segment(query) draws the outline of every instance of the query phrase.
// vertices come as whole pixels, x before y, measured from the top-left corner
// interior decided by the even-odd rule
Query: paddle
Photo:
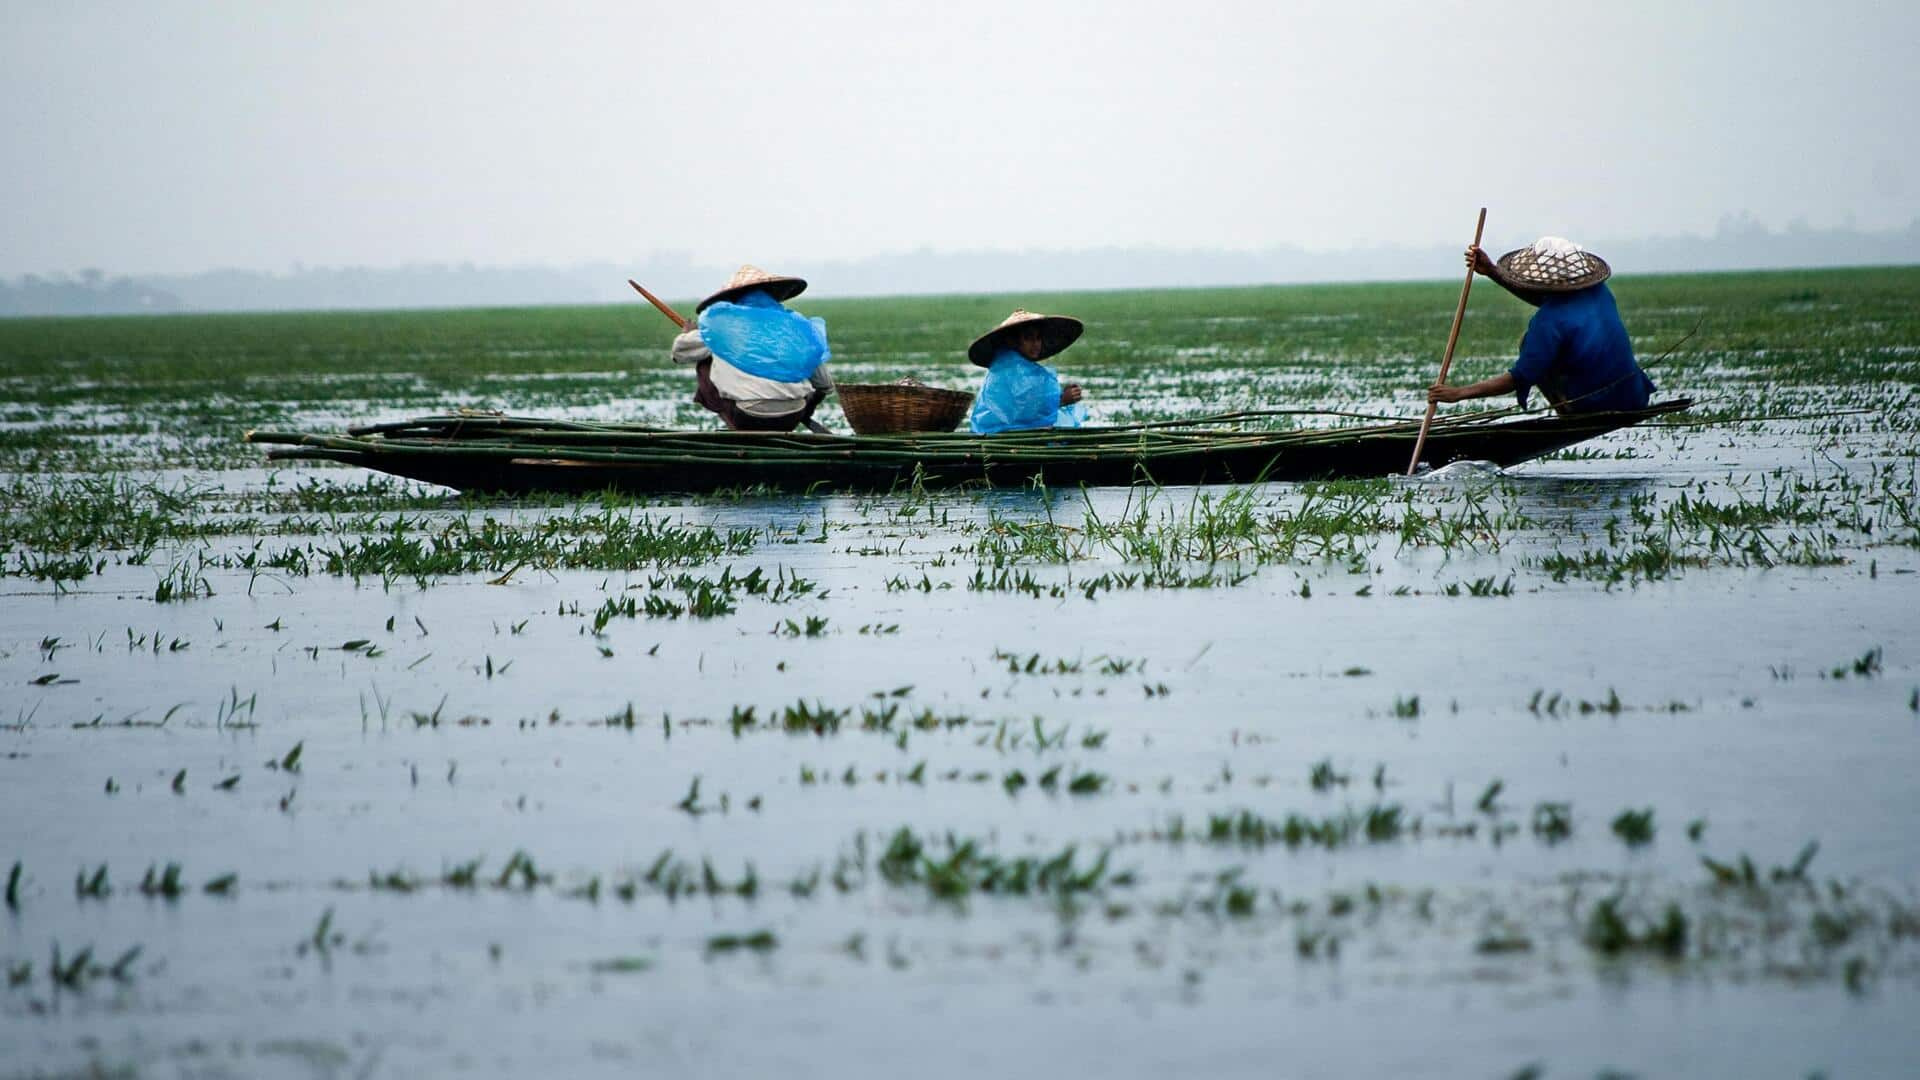
[[[679,315],[674,309],[654,295],[636,281],[629,279],[629,284],[658,310],[672,321],[680,328],[684,330],[690,325],[688,320]]]
[[[1475,272],[1473,267],[1469,265],[1445,349],[1437,383],[1445,384],[1463,320]],[[1420,429],[1406,475],[1413,475],[1420,459],[1429,428],[1436,414],[1437,403],[1430,401]],[[1483,207],[1479,212],[1473,243],[1477,249],[1481,241],[1487,210]]]
[[[684,331],[690,326],[690,322],[636,281],[629,278],[629,284],[634,289],[658,310]],[[801,422],[811,431],[820,434],[831,434],[831,430],[809,417]]]

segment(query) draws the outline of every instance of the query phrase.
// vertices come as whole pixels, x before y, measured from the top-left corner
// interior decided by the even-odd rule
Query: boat
[[[1405,473],[1421,426],[1418,421],[1270,429],[1276,416],[1322,415],[1351,420],[1354,414],[1258,409],[1183,420],[981,436],[964,433],[861,435],[670,430],[631,424],[577,422],[470,412],[349,428],[344,435],[250,430],[247,441],[270,446],[269,459],[333,461],[470,492],[513,494],[543,492],[707,493],[748,488],[787,492],[875,492],[911,487],[1188,485],[1381,477]],[[1515,409],[1463,414],[1433,422],[1420,461],[1433,468],[1465,460],[1509,467],[1692,405],[1684,397],[1631,411],[1514,417]]]

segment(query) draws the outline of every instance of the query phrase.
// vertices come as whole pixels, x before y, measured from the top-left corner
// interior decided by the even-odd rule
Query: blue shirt
[[[1531,389],[1537,386],[1569,404],[1573,412],[1644,409],[1655,386],[1635,361],[1630,341],[1610,290],[1602,283],[1575,292],[1546,294],[1523,336],[1518,359],[1511,369],[1520,405],[1525,407]]]
[[[1057,427],[1079,427],[1084,417],[1084,409],[1077,404],[1064,409],[1060,405],[1061,386],[1057,375],[1050,369],[1010,349],[1003,348],[996,353],[989,366],[986,378],[975,400],[970,417],[971,430],[977,434],[997,434],[1002,432]]]

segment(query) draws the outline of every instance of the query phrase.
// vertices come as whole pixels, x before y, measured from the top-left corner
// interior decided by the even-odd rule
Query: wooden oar
[[[1469,265],[1445,349],[1437,383],[1445,384],[1463,320],[1475,272],[1473,267]],[[1416,441],[1406,474],[1410,476],[1414,474],[1421,457],[1429,428],[1436,414],[1437,403],[1430,401]],[[1487,210],[1483,207],[1479,211],[1472,247],[1478,248],[1481,241]]]
[[[689,321],[676,312],[673,308],[657,297],[636,281],[629,279],[629,284],[658,310],[684,331],[689,325]]]

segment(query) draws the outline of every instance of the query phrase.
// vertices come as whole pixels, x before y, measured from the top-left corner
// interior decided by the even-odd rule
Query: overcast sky
[[[1464,241],[1478,205],[1490,205],[1489,247],[1552,232],[1589,240],[1712,230],[1723,216],[1747,211],[1768,225],[1903,227],[1920,214],[1920,3],[1477,3],[785,2],[556,4],[295,2],[197,3],[0,0],[0,275],[100,267],[116,274],[452,261],[559,264],[683,251],[703,263],[847,257],[904,251],[1151,246],[1235,249]]]

